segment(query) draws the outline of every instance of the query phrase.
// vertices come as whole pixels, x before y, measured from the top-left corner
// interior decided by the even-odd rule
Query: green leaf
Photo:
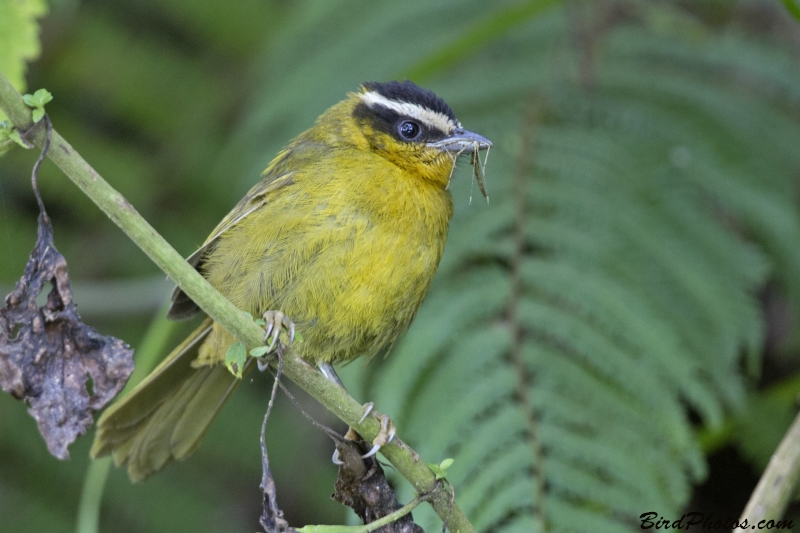
[[[38,37],[39,27],[37,19],[47,13],[47,3],[43,0],[21,0],[9,1],[0,1],[0,33],[3,37],[0,47],[0,69],[17,89],[22,92],[25,87],[24,77],[26,69],[26,63],[38,57],[40,53],[40,45]],[[0,111],[0,118],[5,118],[4,114]]]
[[[479,531],[534,531],[549,523],[553,530],[632,531],[643,507],[678,515],[707,469],[691,419],[697,415],[709,428],[719,425],[744,405],[751,377],[741,367],[758,370],[765,327],[757,295],[768,275],[780,280],[793,307],[800,305],[800,211],[795,195],[800,131],[796,102],[800,101],[800,69],[794,52],[758,40],[733,23],[724,27],[699,19],[676,4],[635,3],[647,12],[641,19],[612,25],[591,47],[590,69],[584,70],[582,57],[563,44],[571,15],[559,8],[470,53],[469,59],[429,78],[466,127],[492,139],[495,146],[486,171],[492,195],[491,207],[469,206],[470,181],[453,178],[454,215],[441,268],[412,326],[382,365],[359,373],[369,397],[403,429],[404,438],[425,443],[426,455],[452,455],[462,466],[447,475],[462,507]],[[280,104],[270,99],[262,116],[280,120]],[[598,8],[585,1],[580,15],[590,21]],[[551,68],[555,57],[569,58],[559,73]],[[519,52],[515,60],[496,60],[510,49]],[[470,31],[453,29],[453,44]],[[588,78],[576,82],[574,72],[584,72]],[[439,524],[420,520],[426,530]],[[407,14],[397,11],[395,24]]]
[[[34,93],[34,97],[37,103],[37,106],[42,107],[53,100],[53,95],[46,89],[43,88],[38,90]]]
[[[428,465],[435,474],[437,480],[444,479],[447,475],[447,470],[454,462],[454,458],[446,458],[438,464],[430,464]]]
[[[250,350],[249,354],[254,357],[262,357],[270,352],[268,346],[259,346]]]
[[[226,366],[233,375],[241,379],[247,355],[246,347],[240,342],[234,342],[229,348],[226,353],[225,362]]]
[[[45,114],[44,108],[45,104],[49,103],[53,98],[51,93],[45,89],[39,89],[33,94],[26,94],[22,96],[23,100],[29,107],[33,108],[32,118],[34,123],[39,122]]]
[[[8,138],[12,140],[22,147],[27,149],[31,149],[32,145],[22,138],[20,133],[18,129],[14,129],[8,134]]]
[[[35,108],[39,108],[50,102],[53,98],[52,94],[48,91],[43,88],[36,91],[32,94],[25,94],[23,97],[23,101],[30,107]]]

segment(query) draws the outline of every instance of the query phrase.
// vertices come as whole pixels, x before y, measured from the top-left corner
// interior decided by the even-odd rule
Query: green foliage
[[[688,415],[695,412],[711,428],[744,404],[748,373],[741,371],[741,354],[751,377],[758,372],[764,325],[755,293],[766,278],[769,264],[796,307],[799,301],[797,244],[800,240],[796,190],[800,135],[797,109],[800,72],[793,57],[772,42],[757,38],[734,23],[721,28],[703,22],[673,6],[629,3],[630,16],[598,23],[598,8],[585,6],[576,12],[552,12],[474,53],[467,62],[430,81],[439,93],[446,94],[464,124],[496,141],[487,170],[492,206],[458,211],[438,279],[414,325],[385,364],[364,376],[366,395],[393,416],[403,436],[424,455],[451,455],[463,467],[449,476],[460,504],[480,531],[636,531],[640,514],[651,508],[666,516],[679,516],[694,483],[704,478],[706,467]],[[559,46],[571,32],[584,32],[586,41]],[[510,49],[516,51],[515,60],[495,60]]]
[[[439,480],[443,479],[447,477],[447,469],[454,463],[454,459],[450,458],[446,458],[438,464],[433,463],[428,465],[434,473],[436,475],[436,479]]]
[[[749,459],[761,469],[766,469],[771,458],[784,436],[785,428],[789,426],[796,416],[796,408],[792,403],[782,402],[775,398],[767,397],[755,397],[751,399],[738,421],[736,432],[739,436],[737,444],[743,456]]]
[[[24,79],[26,68],[26,62],[35,59],[40,54],[39,31],[39,25],[36,19],[47,13],[47,3],[43,0],[0,0],[0,69],[18,90],[23,90],[25,86]],[[0,111],[0,121],[7,117]]]
[[[23,95],[23,102],[33,109],[32,116],[33,123],[39,122],[43,117],[45,112],[43,107],[53,99],[53,98],[51,93],[45,89],[39,89],[33,94],[27,94]]]
[[[32,144],[23,139],[19,131],[14,128],[9,121],[0,121],[0,155],[5,152],[12,142],[26,149],[32,148]],[[52,94],[45,89],[39,89],[33,94],[25,94],[23,97],[24,102],[33,109],[32,116],[33,123],[39,122],[45,114],[44,105],[52,101]]]
[[[225,359],[225,364],[231,373],[238,378],[242,379],[243,371],[247,356],[247,350],[243,343],[239,342],[236,342],[231,345],[227,351]]]
[[[12,143],[15,143],[20,146],[27,149],[31,148],[33,146],[24,140],[18,130],[12,126],[12,124],[8,121],[0,121],[0,154],[5,153]]]
[[[788,12],[792,14],[796,19],[800,20],[800,7],[796,0],[782,0],[782,1]]]
[[[261,357],[262,357],[268,353],[269,346],[264,345],[266,346],[261,346],[254,348],[249,351],[249,355],[256,358]]]

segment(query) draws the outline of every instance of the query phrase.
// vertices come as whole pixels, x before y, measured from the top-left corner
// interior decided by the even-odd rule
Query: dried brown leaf
[[[96,330],[82,323],[72,297],[65,258],[54,247],[52,228],[46,213],[42,211],[39,218],[38,239],[22,277],[0,311],[0,387],[14,397],[27,403],[51,454],[61,459],[69,458],[67,447],[80,435],[84,434],[93,423],[93,413],[108,403],[124,386],[134,367],[131,348],[119,339],[100,335]],[[53,284],[46,303],[40,308],[35,301],[47,282]]]

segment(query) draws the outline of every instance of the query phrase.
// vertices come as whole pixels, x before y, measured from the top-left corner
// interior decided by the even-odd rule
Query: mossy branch
[[[57,132],[53,130],[49,158],[116,224],[191,298],[211,317],[250,349],[263,344],[264,331],[254,323],[250,316],[237,308],[217,291],[179,255],[159,233],[143,219],[129,202],[103,179]],[[293,353],[289,353],[283,359],[283,373],[343,421],[355,429],[369,441],[379,432],[379,422],[370,416],[361,424],[362,406],[339,387],[330,382],[312,366]],[[397,438],[380,451],[420,494],[431,494],[429,501],[442,520],[448,519],[448,527],[454,533],[472,533],[474,529],[456,504],[451,505],[449,492],[413,449]],[[4,74],[0,71],[0,107],[19,131],[27,132],[33,127],[31,111]],[[43,128],[34,128],[27,137],[36,145],[41,147],[45,137]]]

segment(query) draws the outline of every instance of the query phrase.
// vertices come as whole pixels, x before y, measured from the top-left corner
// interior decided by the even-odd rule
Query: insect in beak
[[[428,147],[436,148],[448,154],[453,160],[453,167],[451,170],[450,179],[452,179],[456,159],[463,153],[467,153],[471,155],[471,161],[474,171],[474,175],[478,184],[481,194],[488,200],[488,196],[485,187],[483,178],[486,160],[488,157],[488,152],[492,145],[491,141],[479,134],[466,130],[457,127],[450,136],[437,142],[427,144]],[[481,163],[479,153],[482,149],[487,151],[483,163]],[[450,180],[448,180],[448,189]]]
[[[479,134],[459,128],[456,128],[450,136],[439,141],[427,144],[428,147],[434,148],[438,148],[444,151],[459,153],[471,153],[492,147],[491,141]]]

